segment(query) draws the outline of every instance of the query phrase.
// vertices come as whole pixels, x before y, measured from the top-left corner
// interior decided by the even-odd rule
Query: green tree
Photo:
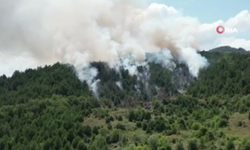
[[[158,146],[158,136],[152,135],[148,138],[147,142],[149,146],[152,150],[157,150]]]
[[[155,124],[154,122],[155,126],[154,129],[159,132],[161,132],[165,130],[166,128],[165,121],[163,117],[159,117],[161,118],[156,118],[155,120]]]
[[[126,130],[125,125],[124,125],[120,123],[119,123],[115,125],[116,130],[117,129]]]
[[[247,142],[243,144],[240,150],[250,150],[250,141],[247,141]]]
[[[249,122],[250,120],[250,113],[249,111],[248,116]]]
[[[89,148],[89,149],[94,150],[100,150],[100,149],[104,150],[108,150],[108,144],[106,142],[106,138],[100,135],[97,135],[94,140],[94,141],[91,142]]]
[[[219,125],[217,126],[222,128],[223,127],[227,127],[228,125],[228,121],[225,119],[220,119],[218,124]]]
[[[70,129],[67,135],[67,140],[70,142],[72,142],[75,136],[74,130],[72,129]]]
[[[87,150],[87,146],[85,145],[83,141],[80,141],[78,144],[77,149],[80,150]]]
[[[235,146],[232,140],[230,140],[227,142],[226,149],[229,150],[234,150],[235,148]]]
[[[129,121],[134,121],[135,119],[135,114],[134,110],[130,110],[129,113],[128,117]]]
[[[76,136],[72,142],[72,145],[74,149],[76,149],[78,145],[78,144],[81,140],[81,138],[77,137]]]
[[[188,143],[188,150],[198,150],[198,148],[196,140],[190,140]]]
[[[175,150],[185,150],[183,144],[179,142],[180,143],[177,143]]]
[[[153,100],[153,109],[155,109],[155,110],[159,108],[161,106],[159,101],[157,100]]]
[[[156,149],[161,150],[171,150],[172,149],[166,137],[164,136],[163,136],[159,138],[158,139],[157,146],[159,147]]]
[[[64,147],[65,150],[71,150],[71,146],[69,142],[67,142]]]
[[[110,134],[107,138],[107,141],[110,145],[111,143],[115,143],[119,142],[120,138],[120,134],[118,130],[117,129],[113,129],[115,130],[112,130]]]
[[[63,145],[63,144],[60,138],[58,137],[56,137],[56,139],[54,143],[54,149],[56,150],[60,150]]]
[[[47,150],[53,147],[53,142],[52,141],[48,139],[47,141],[46,139],[46,143],[45,141],[43,148],[44,146],[44,150]]]
[[[118,116],[118,121],[122,121],[123,120],[122,116]]]

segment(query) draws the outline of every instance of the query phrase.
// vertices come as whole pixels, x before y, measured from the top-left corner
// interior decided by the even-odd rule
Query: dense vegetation
[[[246,54],[250,54],[250,51],[248,51],[242,48],[238,48],[238,49],[228,46],[220,46],[222,47],[218,47],[210,50],[210,52],[214,52],[225,53],[235,53]]]
[[[106,150],[110,149],[123,150],[196,150],[206,149],[225,150],[250,150],[250,55],[234,53],[208,52],[200,52],[209,60],[210,66],[201,71],[199,78],[193,80],[187,72],[185,65],[179,65],[177,69],[172,72],[156,64],[150,63],[150,78],[145,81],[129,75],[127,70],[121,69],[120,74],[109,68],[103,62],[95,62],[91,64],[98,69],[99,73],[96,78],[102,80],[99,84],[99,98],[93,97],[87,86],[86,82],[81,82],[77,77],[72,67],[68,65],[57,63],[51,66],[41,67],[34,70],[29,69],[24,72],[15,72],[12,77],[8,78],[4,75],[0,77],[0,150],[7,150],[80,150]],[[178,89],[188,86],[191,82],[185,94],[178,93]],[[116,81],[122,82],[122,90],[117,86]],[[142,67],[137,68],[143,74],[146,70]]]
[[[189,89],[189,91],[193,96],[198,97],[202,97],[204,98],[213,95],[215,95],[223,97],[242,96],[250,93],[250,64],[250,55],[237,54],[229,53],[225,54],[216,52],[217,53],[204,53],[203,55],[210,58],[210,65],[208,68],[201,71],[198,81],[193,84]]]

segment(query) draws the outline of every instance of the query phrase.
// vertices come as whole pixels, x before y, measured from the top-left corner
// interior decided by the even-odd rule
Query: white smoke
[[[143,63],[146,57],[146,53],[156,53],[164,49],[170,51],[163,51],[150,60],[168,67],[173,65],[172,59],[177,59],[187,64],[191,73],[196,77],[200,69],[206,66],[206,60],[195,52],[199,45],[197,35],[197,29],[199,22],[195,19],[180,16],[174,8],[161,4],[152,4],[146,9],[137,9],[132,1],[120,0],[45,0],[41,1],[27,0],[0,0],[0,57],[4,54],[9,56],[16,55],[22,57],[28,53],[27,59],[35,60],[38,66],[59,61],[74,64],[81,80],[86,80],[89,86],[91,86],[93,91],[97,91],[97,86],[98,80],[94,80],[97,74],[97,70],[89,66],[89,61],[102,61],[107,62],[112,66],[117,66],[116,62],[119,62],[119,58],[124,58],[124,56],[132,55],[137,60],[133,62],[130,58],[126,58],[121,65],[128,69],[131,75],[137,75],[137,71],[136,66]],[[0,68],[6,64],[1,64],[4,58],[0,58]],[[0,70],[0,74],[6,73],[5,68]],[[14,63],[10,60],[13,65],[20,67],[18,63]],[[34,63],[30,64],[25,65],[33,68]]]
[[[169,50],[162,50],[162,51],[154,53],[148,53],[146,54],[146,58],[148,62],[154,62],[154,63],[162,65],[163,68],[168,68],[169,70],[173,70],[176,66],[176,65],[173,61],[174,59]]]
[[[196,50],[195,50],[191,48],[183,48],[181,52],[180,50],[179,56],[180,55],[179,61],[186,63],[189,69],[189,71],[193,76],[197,77],[200,69],[207,66],[208,64],[207,60],[203,57],[202,57],[198,54],[197,54]]]
[[[90,90],[94,93],[92,94],[96,97],[99,97],[98,92],[98,83],[101,81],[99,79],[95,80],[90,86]]]
[[[140,66],[146,66],[148,65],[147,62],[143,61],[139,61],[137,60],[135,55],[133,54],[127,54],[125,55],[124,55],[121,57],[119,62],[117,62],[120,67],[124,68],[124,69],[129,71],[129,73],[131,76],[136,75],[137,77],[138,73],[137,67]]]
[[[119,81],[117,81],[116,84],[119,88],[121,90],[123,90],[122,83]]]

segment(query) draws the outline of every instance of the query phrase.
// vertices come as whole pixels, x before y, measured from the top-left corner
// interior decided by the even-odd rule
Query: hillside
[[[8,78],[4,75],[0,77],[0,149],[6,150],[10,149],[17,150],[29,149],[34,150],[107,150],[111,149],[120,150],[202,150],[221,149],[231,150],[235,149],[244,150],[250,149],[250,77],[250,55],[239,53],[220,53],[235,51],[228,47],[223,47],[208,52],[204,51],[200,53],[209,60],[209,66],[201,71],[198,78],[192,77],[188,72],[187,66],[179,63],[175,69],[171,71],[157,64],[149,63],[149,70],[139,65],[137,69],[142,77],[130,76],[128,70],[121,68],[118,73],[103,62],[92,62],[91,66],[97,68],[98,74],[95,79],[99,79],[98,88],[98,97],[94,96],[87,83],[79,80],[76,73],[71,65],[58,63],[50,66],[40,67],[36,69],[28,69],[24,72],[16,71],[13,76]]]
[[[249,76],[250,72],[250,55],[247,55],[235,53],[225,53],[225,54],[217,52],[211,53],[207,52],[200,53],[208,58],[210,63],[209,67],[201,71],[198,80],[194,84],[189,87],[189,93],[196,97],[207,97],[212,95],[216,95],[224,97],[226,96],[230,97],[235,96],[241,96],[246,95],[250,93],[250,80]]]
[[[219,47],[209,50],[209,52],[213,52],[228,53],[235,53],[246,54],[250,54],[250,51],[248,51],[242,48],[237,48],[239,49],[228,46],[222,46],[220,47]]]

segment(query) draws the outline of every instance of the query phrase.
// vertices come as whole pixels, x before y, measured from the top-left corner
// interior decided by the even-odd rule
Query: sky
[[[201,0],[177,0],[179,1],[173,0],[149,0],[147,3],[148,6],[151,3],[159,3],[174,7],[174,8],[180,12],[185,16],[195,17],[199,20],[201,24],[211,24],[220,20],[227,21],[231,18],[233,18],[241,12],[244,11],[248,11],[248,17],[243,17],[239,20],[247,20],[248,24],[244,25],[249,27],[248,28],[248,29],[237,33],[239,34],[233,34],[228,37],[229,38],[235,38],[243,40],[249,40],[243,44],[245,49],[250,50],[250,29],[249,31],[250,25],[250,1],[248,0],[240,0],[236,1],[236,0],[231,1],[225,0],[211,0],[207,1]],[[240,47],[240,44],[235,43],[235,45],[232,41],[228,40],[231,42],[225,42],[225,45],[230,45],[236,47]],[[204,47],[205,51],[211,48],[210,45],[209,47]],[[238,31],[242,29],[239,24],[239,27],[236,27]],[[217,46],[216,44],[212,46]]]
[[[231,46],[237,48],[241,47],[250,51],[250,1],[245,0],[231,1],[221,0],[217,1],[213,0],[206,1],[202,0],[121,0],[39,0],[36,1],[32,0],[0,0],[0,75],[5,74],[10,77],[15,70],[23,71],[28,68],[34,68],[57,62],[64,62],[73,64],[79,67],[87,66],[85,62],[94,61],[101,61],[112,62],[119,57],[128,53],[134,53],[137,59],[144,59],[145,52],[156,52],[164,48],[170,50],[172,54],[178,53],[179,59],[192,66],[192,62],[196,62],[196,69],[200,67],[199,63],[204,65],[203,60],[196,55],[192,49],[197,50],[208,50],[220,46]],[[236,29],[238,33],[229,33],[217,34],[216,29],[220,24],[226,28]]]
[[[240,0],[236,1],[236,0],[231,1],[225,0],[219,0],[221,1],[213,0],[206,1],[200,0],[177,0],[179,1],[171,0],[152,0],[147,3],[152,3],[152,2],[165,4],[169,6],[172,6],[178,10],[180,10],[184,12],[182,13],[188,16],[197,17],[200,21],[202,23],[209,23],[214,22],[218,20],[226,20],[232,17],[233,17],[243,10],[249,10],[250,8],[250,1],[246,0]]]

